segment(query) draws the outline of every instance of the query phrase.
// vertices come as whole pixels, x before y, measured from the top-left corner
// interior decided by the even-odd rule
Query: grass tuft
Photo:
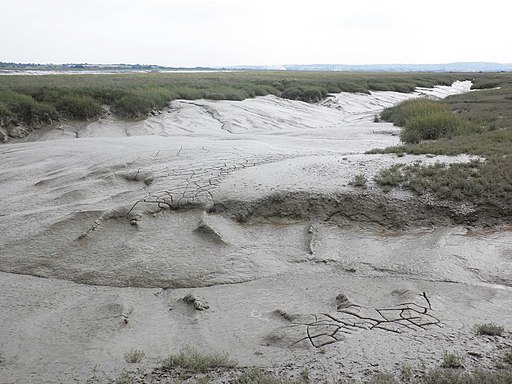
[[[349,185],[360,188],[365,189],[367,188],[367,179],[365,175],[363,174],[356,174],[353,179],[349,182]]]
[[[445,352],[442,359],[441,368],[459,369],[464,367],[463,364],[463,358],[457,354],[448,352]]]
[[[131,375],[128,371],[124,370],[116,379],[114,382],[114,384],[133,384],[134,382],[134,381]]]
[[[90,118],[95,117],[100,115],[102,110],[100,104],[89,96],[71,95],[66,95],[61,97],[57,104],[57,108],[61,113],[63,115],[70,118],[78,120],[84,120]]]
[[[296,86],[285,89],[281,96],[284,98],[309,102],[317,102],[326,97],[328,92],[325,88],[318,86]]]
[[[209,354],[203,353],[189,346],[187,346],[177,353],[163,360],[161,368],[164,370],[170,370],[174,368],[179,367],[194,373],[203,372],[216,368],[233,368],[238,364],[228,354],[222,353],[215,353]]]
[[[437,369],[427,373],[419,380],[419,384],[510,384],[512,381],[512,371],[495,371],[497,372],[481,370],[469,372],[463,370],[443,369]]]
[[[401,164],[397,164],[385,169],[380,170],[378,174],[374,176],[374,180],[377,185],[381,187],[384,192],[390,192],[394,188],[400,187],[402,183],[404,183],[405,179],[403,173],[402,175],[401,168],[404,166]]]
[[[476,324],[474,328],[475,328],[475,332],[479,335],[500,336],[502,336],[504,332],[504,327],[491,322],[491,323]]]
[[[17,123],[34,124],[41,124],[50,123],[58,117],[57,109],[54,106],[39,102],[29,95],[8,90],[6,91],[0,89],[0,117],[9,117]]]
[[[447,107],[439,102],[425,98],[420,98],[418,99],[406,100],[395,106],[386,108],[380,114],[381,119],[385,121],[392,122],[397,126],[404,127],[410,119],[423,116],[427,116],[438,113],[444,113],[448,111]]]
[[[133,349],[124,354],[124,358],[127,363],[137,363],[141,361],[145,356],[145,352],[141,350]]]
[[[153,110],[163,108],[174,98],[174,94],[169,90],[162,88],[147,88],[143,89],[138,89],[130,91],[114,102],[113,107],[114,112],[115,112],[122,116],[136,118],[145,116]]]
[[[425,98],[407,100],[393,107],[387,108],[381,113],[381,117],[384,121],[393,122],[394,124],[403,128],[400,134],[400,138],[402,142],[415,144],[425,140],[436,140],[440,138],[482,132],[481,128],[460,115],[453,113],[448,106],[440,102]]]

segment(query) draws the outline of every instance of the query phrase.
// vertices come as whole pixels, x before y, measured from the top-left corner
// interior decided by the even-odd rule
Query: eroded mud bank
[[[442,87],[409,95],[379,92],[368,95],[335,94],[319,106],[267,97],[240,102],[174,101],[167,110],[142,122],[123,122],[108,114],[96,122],[84,124],[68,123],[32,134],[26,141],[0,146],[2,198],[0,202],[0,306],[0,354],[1,382],[109,382],[128,366],[122,355],[132,348],[145,350],[147,358],[137,366],[140,381],[165,380],[157,371],[142,379],[162,358],[188,344],[206,351],[228,351],[244,366],[256,365],[296,373],[306,366],[319,381],[342,377],[362,378],[375,371],[397,371],[403,361],[424,362],[426,367],[435,366],[447,349],[466,355],[466,367],[490,367],[511,342],[510,334],[491,340],[476,336],[472,328],[476,323],[493,321],[511,329],[512,232],[503,226],[481,231],[481,224],[493,224],[494,212],[484,208],[418,198],[402,191],[385,194],[370,181],[380,169],[396,163],[468,161],[468,157],[451,158],[437,157],[363,155],[367,149],[398,144],[397,129],[389,124],[373,123],[373,116],[386,106],[421,93],[440,96],[469,90],[469,83],[457,83],[452,87]],[[355,174],[364,174],[370,182],[366,191],[349,185]],[[200,301],[201,311],[181,299],[191,292]]]

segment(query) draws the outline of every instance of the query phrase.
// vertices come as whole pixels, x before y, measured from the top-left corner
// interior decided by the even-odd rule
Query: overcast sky
[[[176,66],[266,65],[323,63],[330,64],[419,63],[445,63],[459,61],[487,61],[512,63],[512,33],[510,27],[511,7],[507,1],[499,0],[474,1],[426,0],[355,0],[351,1],[319,0],[257,0],[253,1],[235,0],[0,0],[1,17],[0,30],[0,61],[51,63],[86,62],[91,63],[134,63]]]

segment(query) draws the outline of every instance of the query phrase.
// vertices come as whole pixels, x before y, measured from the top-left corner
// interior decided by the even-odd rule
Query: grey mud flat
[[[485,213],[470,206],[435,202],[400,191],[384,194],[370,181],[379,169],[396,163],[469,161],[469,156],[444,157],[365,155],[365,150],[398,144],[397,127],[372,121],[383,107],[423,94],[440,97],[469,90],[470,83],[459,82],[450,87],[422,89],[411,95],[379,91],[369,95],[337,94],[315,105],[269,97],[241,101],[173,101],[163,113],[139,122],[122,122],[107,112],[99,121],[85,123],[67,122],[36,132],[22,141],[0,146],[2,199],[0,209],[0,383],[111,382],[125,369],[135,371],[139,382],[166,382],[166,378],[156,370],[160,360],[188,345],[207,352],[228,352],[243,366],[259,366],[294,376],[306,366],[312,377],[325,382],[348,377],[360,379],[377,372],[398,372],[403,362],[422,369],[438,366],[445,351],[461,354],[466,368],[492,368],[512,342],[512,230],[504,226],[481,229],[479,220],[486,221]],[[503,325],[507,331],[503,337],[476,336],[472,326],[488,321]],[[142,349],[147,356],[138,364],[127,364],[122,356],[131,349]],[[356,174],[363,174],[369,181],[365,191],[349,184]],[[181,300],[190,293],[198,300],[196,307]]]

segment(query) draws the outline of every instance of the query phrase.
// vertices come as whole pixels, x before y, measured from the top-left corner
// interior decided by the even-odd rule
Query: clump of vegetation
[[[404,101],[395,106],[386,108],[380,113],[380,118],[385,121],[392,122],[397,126],[404,127],[409,120],[417,117],[426,116],[438,113],[443,113],[447,111],[446,106],[433,100],[426,98],[421,98],[417,99],[413,99]]]
[[[133,384],[134,382],[133,378],[132,377],[128,371],[124,370],[123,371],[119,376],[118,376],[114,382],[116,384]]]
[[[441,366],[442,368],[459,369],[464,367],[463,364],[463,358],[457,354],[448,352],[444,352],[446,353],[443,356]]]
[[[464,116],[467,121],[480,127],[477,132],[469,130],[457,135],[386,148],[382,150],[373,150],[368,153],[399,153],[443,155],[473,154],[486,159],[460,164],[405,167],[386,176],[393,176],[392,182],[383,182],[382,186],[385,191],[397,187],[411,190],[419,194],[428,193],[439,199],[444,199],[467,202],[484,215],[478,214],[479,219],[486,215],[504,219],[512,217],[512,76],[508,74],[489,74],[485,76],[478,76],[473,80],[479,89],[499,85],[500,89],[491,89],[451,96],[441,102],[457,115]],[[488,80],[492,80],[492,84],[485,84]]]
[[[281,97],[293,100],[299,100],[307,102],[317,102],[324,98],[327,94],[327,90],[321,87],[309,86],[294,86],[296,87],[291,87],[284,90]]]
[[[468,372],[463,370],[443,369],[435,369],[437,370],[430,371],[418,380],[418,384],[483,384],[481,383],[490,384],[509,384],[512,380],[512,371],[491,371],[479,370],[472,372]]]
[[[100,105],[97,101],[93,99],[89,96],[83,95],[65,95],[60,98],[56,105],[57,110],[59,110],[63,116],[78,120],[85,120],[89,118],[95,117],[101,114],[102,109]]]
[[[36,100],[29,95],[8,90],[0,90],[0,120],[11,120],[16,123],[33,124],[39,124],[50,123],[58,117],[57,109],[52,105],[45,104]]]
[[[475,332],[479,335],[500,336],[502,336],[504,332],[504,327],[491,322],[492,323],[488,323],[476,324],[474,328],[475,328]]]
[[[310,382],[310,378],[309,371],[307,367],[306,367],[300,372],[299,377],[301,382],[302,381],[304,383],[308,383]]]
[[[464,117],[460,115],[453,113],[448,106],[440,102],[425,98],[407,100],[393,107],[387,108],[381,113],[381,118],[386,121],[392,122],[398,126],[403,127],[400,134],[401,140],[405,143],[418,143],[425,140],[435,140],[440,138],[482,132],[481,128]]]
[[[402,363],[400,367],[400,380],[402,380],[402,382],[408,383],[412,382],[412,381],[414,377],[413,369],[411,365],[407,363]]]
[[[169,370],[178,367],[194,373],[205,372],[211,369],[218,368],[233,368],[238,364],[228,354],[222,353],[213,353],[209,354],[203,353],[189,346],[187,346],[177,353],[163,360],[161,367],[164,370]]]
[[[499,87],[502,83],[502,80],[494,78],[495,79],[490,78],[492,79],[482,78],[484,79],[475,79],[477,80],[473,82],[471,89],[476,89],[480,90],[485,89],[490,89]]]
[[[124,358],[127,363],[137,363],[141,361],[145,356],[145,352],[141,350],[133,349],[124,354]]]
[[[424,140],[436,140],[443,137],[451,137],[464,134],[481,132],[481,128],[459,115],[447,111],[443,113],[436,113],[429,115],[416,117],[408,121],[405,126],[400,135],[401,140],[406,143],[418,143]]]
[[[465,163],[455,163],[447,165],[439,162],[431,165],[422,165],[418,163],[409,166],[395,165],[382,170],[375,176],[374,180],[385,192],[389,192],[392,188],[401,188],[412,191],[419,195],[427,193],[441,200],[465,201],[489,209],[495,207],[497,213],[504,217],[512,215],[512,157],[493,156],[485,161],[475,160]]]
[[[397,164],[381,170],[374,178],[376,184],[380,186],[385,192],[389,192],[393,188],[403,188],[420,194],[429,193],[440,199],[450,199],[459,201],[472,198],[476,194],[491,187],[491,180],[485,180],[479,172],[480,161],[476,160],[466,163],[456,163],[448,165],[438,162],[434,164],[423,166],[419,161],[407,166],[402,164]]]
[[[349,182],[349,185],[360,188],[365,189],[367,188],[367,179],[365,175],[363,174],[356,174],[353,179]]]
[[[479,369],[472,371],[462,369],[462,359],[457,355],[445,353],[441,367],[430,370],[425,373],[415,375],[413,368],[407,364],[403,364],[398,375],[387,373],[377,373],[363,380],[356,381],[349,379],[337,381],[338,383],[351,384],[363,382],[369,384],[460,384],[512,384],[512,371],[502,365],[500,369],[490,370]],[[215,372],[223,382],[235,384],[304,384],[317,381],[312,380],[308,369],[304,368],[294,380],[282,374],[271,373],[259,368],[252,367],[239,370]],[[174,382],[188,382],[209,383],[212,379],[211,374],[204,374],[209,368],[202,371],[190,369],[174,371]],[[135,382],[134,375],[125,370],[115,381],[115,384],[130,384]],[[183,368],[181,365],[176,365],[171,368]],[[512,353],[508,364],[512,364]]]
[[[86,75],[4,76],[0,76],[0,126],[4,126],[9,122],[31,124],[40,123],[44,124],[59,118],[86,119],[97,117],[102,113],[101,105],[105,104],[111,106],[113,111],[121,117],[142,118],[155,109],[161,109],[174,99],[242,100],[251,97],[269,95],[275,95],[295,100],[315,102],[334,92],[361,92],[368,93],[370,89],[393,90],[409,92],[417,86],[433,87],[438,84],[450,84],[456,80],[466,79],[468,75],[442,73],[426,74],[384,73],[380,74],[329,72],[292,72],[250,71],[246,72],[214,73],[149,73],[102,75]]]
[[[142,117],[146,115],[151,111],[157,109],[162,109],[174,98],[174,94],[170,90],[163,88],[143,88],[141,89],[131,90],[125,93],[125,94],[113,103],[113,110],[120,115],[128,117]]]
[[[397,164],[385,169],[380,170],[378,174],[374,176],[374,180],[377,185],[381,187],[384,192],[390,192],[392,188],[399,187],[406,179],[404,175],[402,174],[401,169],[403,166],[403,164]]]

